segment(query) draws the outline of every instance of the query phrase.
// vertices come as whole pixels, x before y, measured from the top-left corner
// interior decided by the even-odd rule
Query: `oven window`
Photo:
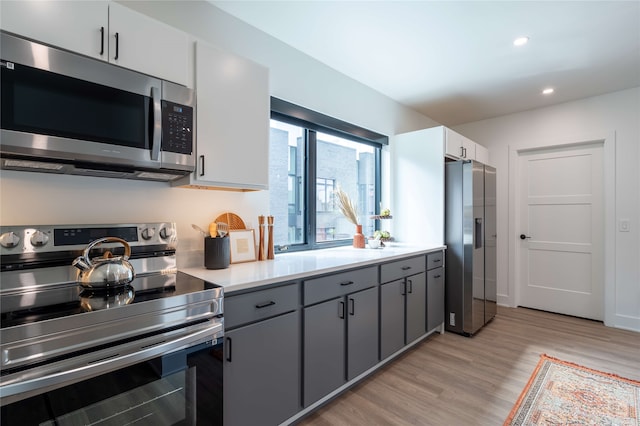
[[[121,426],[127,424],[160,426],[202,424],[222,425],[222,343],[214,346],[210,342],[180,351],[38,395],[1,407],[2,425],[44,425],[48,426],[87,425]]]
[[[149,136],[149,120],[151,97],[144,96],[26,66],[15,64],[14,69],[2,68],[2,129],[75,139],[80,143],[84,140],[144,149],[150,149]]]

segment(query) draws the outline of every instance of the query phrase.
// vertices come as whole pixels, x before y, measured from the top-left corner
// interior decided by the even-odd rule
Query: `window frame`
[[[324,133],[372,146],[375,154],[374,158],[375,166],[374,176],[375,190],[374,201],[376,208],[375,214],[379,214],[379,209],[381,197],[381,173],[382,151],[383,146],[388,144],[388,137],[357,126],[296,105],[277,98],[271,97],[271,119],[303,128],[304,132],[305,160],[304,158],[305,204],[303,223],[304,231],[304,242],[275,247],[276,253],[311,250],[333,247],[352,245],[351,239],[324,241],[318,243],[316,223],[317,209],[316,202],[317,180],[316,162],[317,156],[317,133]],[[375,228],[379,228],[379,221],[375,220]]]

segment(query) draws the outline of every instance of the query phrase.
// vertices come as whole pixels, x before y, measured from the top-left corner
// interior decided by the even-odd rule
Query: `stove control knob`
[[[153,228],[145,228],[144,230],[143,228],[141,235],[144,240],[148,240],[152,239],[155,235],[155,229]]]
[[[49,239],[49,236],[45,233],[41,231],[37,230],[33,233],[33,234],[30,239],[31,244],[36,247],[40,247],[44,246],[48,243]]]
[[[160,237],[164,239],[170,238],[173,234],[174,233],[172,228],[165,228],[167,227],[160,229]]]
[[[12,232],[8,232],[1,235],[0,236],[0,245],[3,247],[8,248],[12,248],[17,246],[20,241],[20,238],[16,233]]]

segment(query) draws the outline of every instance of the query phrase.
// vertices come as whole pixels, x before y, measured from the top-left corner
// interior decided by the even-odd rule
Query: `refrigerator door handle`
[[[474,225],[474,248],[478,249],[483,247],[483,235],[482,218],[475,218]]]

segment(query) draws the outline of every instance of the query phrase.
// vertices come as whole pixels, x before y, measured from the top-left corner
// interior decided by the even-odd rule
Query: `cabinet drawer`
[[[298,284],[291,284],[284,286],[242,294],[243,295],[225,297],[224,302],[224,314],[225,328],[228,329],[247,323],[256,321],[297,309],[299,304]]]
[[[425,256],[418,256],[397,261],[381,265],[381,282],[384,283],[403,278],[407,276],[419,273],[425,271]]]
[[[443,253],[444,252],[441,251],[437,252],[431,253],[427,255],[427,270],[430,270],[439,267],[443,266]]]
[[[377,268],[375,266],[326,276],[319,278],[304,281],[304,306],[341,296],[373,286],[377,284]]]

